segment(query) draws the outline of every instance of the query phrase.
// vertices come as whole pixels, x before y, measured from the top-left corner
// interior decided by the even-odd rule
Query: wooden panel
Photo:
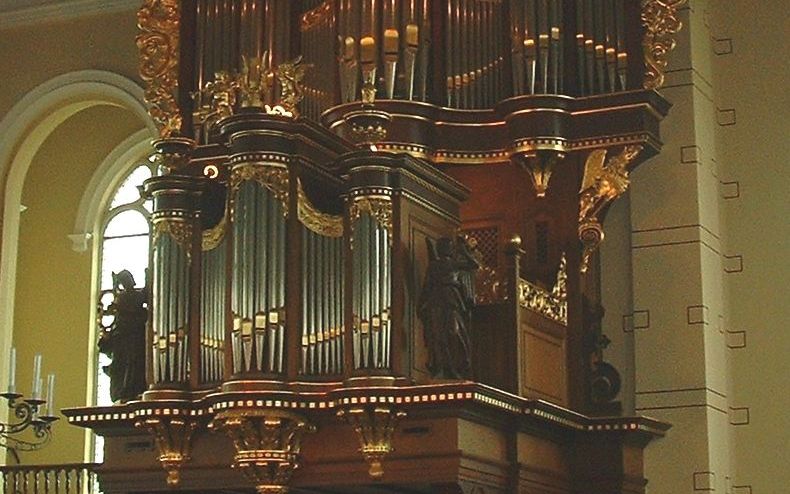
[[[567,405],[567,394],[566,351],[564,337],[535,328],[537,325],[522,321],[520,329],[521,394],[526,397],[544,399],[563,406]]]

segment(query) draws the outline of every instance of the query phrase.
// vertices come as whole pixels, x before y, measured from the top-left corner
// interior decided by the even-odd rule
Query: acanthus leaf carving
[[[179,68],[180,16],[181,6],[179,0],[146,0],[138,13],[138,26],[141,31],[136,40],[140,56],[140,76],[147,84],[144,95],[145,99],[149,106],[149,113],[157,126],[162,138],[168,138],[179,134],[182,126],[182,117],[178,104]]]
[[[666,68],[668,55],[676,46],[674,35],[678,33],[682,27],[682,23],[678,18],[678,10],[687,0],[642,0],[641,7],[641,20],[645,29],[643,41],[643,47],[645,62],[645,70],[643,86],[646,89],[658,89],[663,86],[665,78],[664,72]]]

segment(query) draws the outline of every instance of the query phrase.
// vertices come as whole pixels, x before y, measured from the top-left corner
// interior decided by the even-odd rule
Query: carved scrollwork
[[[287,168],[279,166],[272,166],[256,164],[243,164],[233,168],[230,178],[230,188],[235,191],[243,181],[254,180],[271,191],[277,199],[283,203],[286,216],[289,193],[289,174]]]
[[[167,138],[179,134],[182,123],[182,117],[178,104],[179,48],[180,13],[181,8],[179,0],[146,0],[138,13],[138,26],[141,31],[136,40],[140,56],[140,76],[147,84],[144,95],[149,107],[149,113],[159,129],[160,137]]]
[[[604,207],[625,192],[630,184],[629,177],[629,167],[631,163],[644,148],[640,145],[626,145],[619,154],[606,159],[607,149],[598,149],[591,151],[586,160],[584,176],[580,192],[579,227],[579,237],[584,247],[581,269],[583,273],[587,271],[592,254],[603,240],[604,235],[599,216]]]
[[[667,59],[669,52],[675,48],[676,42],[674,35],[678,33],[682,27],[682,23],[678,18],[677,11],[687,0],[642,0],[641,7],[641,18],[645,31],[643,46],[645,61],[645,70],[643,86],[646,89],[658,89],[663,86],[665,77],[664,72],[667,65]]]
[[[561,259],[556,281],[551,291],[542,288],[524,279],[519,280],[518,298],[520,306],[542,315],[563,325],[567,325],[568,321],[567,294],[567,262],[564,254]]]
[[[343,225],[343,217],[322,212],[315,207],[309,199],[303,189],[301,181],[298,181],[298,218],[303,225],[312,231],[321,235],[331,237],[342,237],[344,228]]]
[[[378,406],[376,407],[355,407],[347,409],[342,409],[337,412],[338,417],[352,426],[358,437],[360,444],[360,450],[369,466],[369,475],[376,480],[384,475],[382,464],[384,458],[393,451],[393,436],[399,421],[405,417],[406,413],[387,406]]]

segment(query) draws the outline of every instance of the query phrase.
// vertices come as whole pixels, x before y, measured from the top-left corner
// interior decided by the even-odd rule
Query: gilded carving
[[[277,199],[283,203],[285,212],[287,215],[287,209],[289,193],[289,174],[287,168],[278,166],[271,166],[256,164],[246,164],[233,167],[230,178],[230,188],[236,191],[242,182],[250,180],[254,180],[271,191]]]
[[[540,198],[545,197],[548,188],[551,175],[557,162],[561,161],[565,158],[565,154],[559,151],[543,150],[526,153],[520,157],[519,163],[529,172],[529,175],[536,194]]]
[[[179,134],[183,122],[178,103],[180,0],[146,0],[138,13],[138,27],[142,32],[137,37],[136,42],[140,55],[140,76],[147,84],[144,95],[149,107],[149,113],[159,129],[160,137],[167,138]]]
[[[580,191],[579,236],[584,246],[584,250],[581,268],[582,273],[587,271],[591,256],[604,237],[599,215],[605,206],[625,192],[629,185],[629,165],[644,148],[640,145],[626,145],[618,155],[606,159],[607,149],[598,149],[591,151],[586,160],[584,176]]]
[[[213,227],[203,231],[202,236],[202,250],[205,251],[212,250],[218,246],[222,241],[226,232],[227,222],[227,211],[218,224]]]
[[[223,430],[233,442],[236,450],[233,466],[241,470],[248,479],[255,484],[257,492],[263,494],[285,494],[288,490],[288,485],[294,470],[299,467],[301,448],[301,441],[304,434],[314,432],[316,428],[300,416],[289,412],[265,409],[245,409],[230,409],[219,413],[210,425],[212,430]]]
[[[197,426],[196,422],[180,418],[156,418],[151,417],[139,420],[135,423],[136,427],[145,430],[154,436],[158,452],[158,460],[167,473],[167,486],[175,487],[180,484],[180,471],[183,465],[190,459],[193,434]]]
[[[556,281],[550,292],[524,279],[519,280],[518,298],[520,306],[542,315],[563,325],[567,325],[568,321],[567,296],[567,262],[564,254],[561,259]]]
[[[480,269],[478,269],[475,275],[475,305],[489,305],[504,302],[507,297],[506,290],[507,284],[498,271],[492,267],[481,265]]]
[[[180,137],[170,137],[172,138],[163,139],[153,142],[157,149],[157,153],[153,155],[155,164],[165,170],[166,173],[173,173],[186,168],[190,161],[191,154],[196,143],[191,139]]]
[[[304,192],[301,181],[298,181],[298,217],[300,221],[306,227],[312,231],[321,235],[331,237],[343,237],[343,217],[322,212],[315,207]]]
[[[264,103],[268,101],[271,94],[274,82],[275,74],[271,67],[271,61],[268,50],[260,58],[256,59],[245,56],[242,57],[242,70],[235,78],[236,87],[240,94],[240,98],[241,107],[262,107]]]
[[[375,479],[381,478],[384,474],[382,463],[384,458],[393,451],[393,438],[395,430],[400,420],[405,417],[407,413],[385,406],[368,407],[356,407],[345,410],[341,408],[337,413],[338,417],[352,426],[358,437],[360,444],[360,450],[369,466],[369,475]]]
[[[393,225],[392,220],[392,201],[390,197],[386,196],[361,196],[354,198],[350,212],[351,223],[354,224],[359,218],[362,212],[370,213],[377,222],[391,234]]]
[[[154,220],[153,235],[153,241],[155,244],[162,234],[168,234],[183,248],[189,253],[190,250],[193,232],[193,227],[191,223],[182,218],[159,218]]]
[[[277,68],[276,75],[281,88],[280,100],[280,104],[287,112],[291,113],[294,117],[298,116],[298,105],[304,97],[302,85],[306,71],[309,66],[304,64],[301,55],[294,60],[280,64]]]
[[[643,40],[643,46],[645,61],[645,70],[643,86],[646,89],[658,89],[663,86],[665,77],[664,72],[667,65],[668,53],[676,47],[676,41],[673,36],[679,32],[682,27],[677,11],[687,0],[642,0],[641,20],[645,29],[645,34]]]
[[[238,72],[219,71],[214,74],[214,80],[206,82],[200,89],[192,94],[196,109],[193,115],[196,128],[202,129],[204,142],[208,139],[208,134],[214,124],[223,118],[233,115],[241,108],[261,108],[265,113],[295,118],[298,114],[297,107],[303,97],[302,85],[306,70],[309,66],[304,64],[301,56],[294,60],[282,63],[275,70],[271,65],[269,53],[265,52],[260,58],[242,57],[242,69]],[[280,83],[280,101],[273,105],[275,79]]]
[[[331,1],[326,1],[315,8],[304,13],[301,18],[300,29],[303,32],[311,30],[333,14],[333,6]]]

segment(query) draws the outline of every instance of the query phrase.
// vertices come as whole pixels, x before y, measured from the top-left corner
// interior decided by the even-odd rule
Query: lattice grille
[[[464,234],[470,239],[474,239],[477,244],[476,250],[478,251],[480,256],[479,260],[483,263],[484,266],[496,269],[498,267],[499,235],[499,230],[497,226],[464,230]]]

